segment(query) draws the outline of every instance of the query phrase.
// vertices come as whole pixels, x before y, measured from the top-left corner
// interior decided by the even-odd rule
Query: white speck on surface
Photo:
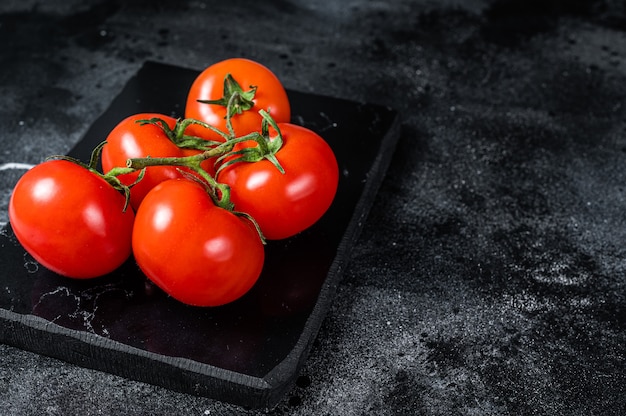
[[[15,162],[8,162],[0,165],[0,171],[9,170],[28,170],[35,166],[31,164]]]

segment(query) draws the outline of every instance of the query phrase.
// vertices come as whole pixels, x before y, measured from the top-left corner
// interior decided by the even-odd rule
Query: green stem
[[[219,129],[207,123],[195,119],[187,118],[179,121],[176,125],[174,132],[174,142],[179,143],[184,141],[186,137],[185,132],[188,127],[193,124],[199,125],[202,127],[210,130],[221,136],[225,140],[230,140],[231,136]]]
[[[222,150],[218,147],[195,155],[183,157],[133,158],[127,160],[126,169],[122,168],[118,169],[120,173],[127,173],[147,168],[153,166],[165,166],[163,165],[184,167],[189,169],[198,174],[209,186],[212,191],[211,196],[217,206],[232,211],[234,207],[230,199],[230,186],[217,182],[207,171],[202,168],[201,163],[206,160],[217,155],[221,154]]]
[[[231,95],[228,100],[226,110],[226,126],[229,133],[232,137],[236,137],[232,123],[232,117],[235,113],[235,110],[233,110],[235,103],[239,98],[239,92],[235,91]],[[240,112],[236,113],[240,115]]]

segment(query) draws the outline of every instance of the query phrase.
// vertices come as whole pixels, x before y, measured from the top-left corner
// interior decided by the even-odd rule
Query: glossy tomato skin
[[[254,106],[250,109],[232,117],[231,120],[236,136],[241,136],[261,129],[262,119],[258,112],[262,110],[267,110],[276,122],[289,122],[291,115],[290,103],[286,92],[281,82],[272,71],[260,63],[245,58],[231,58],[213,64],[200,73],[193,83],[188,93],[185,111],[185,117],[202,121],[215,127],[224,132],[228,131],[226,125],[226,107],[216,104],[200,103],[196,100],[216,100],[223,97],[225,75],[230,74],[238,82],[244,91],[249,90],[251,86],[257,86],[254,102]],[[223,140],[219,135],[192,127],[198,136],[204,136],[212,140]]]
[[[115,167],[125,167],[127,159],[134,158],[155,157],[179,157],[190,156],[201,152],[197,150],[182,149],[172,142],[160,126],[151,124],[140,125],[137,120],[147,120],[153,118],[159,118],[166,122],[170,129],[174,128],[177,120],[172,117],[156,113],[140,113],[129,116],[118,123],[109,134],[102,150],[101,158],[103,171],[106,173]],[[149,190],[162,181],[182,177],[180,168],[175,166],[153,166],[147,168],[141,181],[131,188],[131,205],[136,210]],[[120,181],[127,186],[133,183],[138,179],[139,171],[119,176]],[[213,173],[212,161],[206,161],[203,166],[209,173]]]
[[[16,184],[9,202],[9,218],[14,234],[29,254],[45,267],[63,276],[75,278],[91,278],[105,275],[120,266],[131,255],[131,239],[134,217],[134,213],[130,207],[124,212],[125,197],[100,177],[81,166],[65,160],[52,160],[37,165],[23,175]]]
[[[132,238],[133,252],[138,265],[148,278],[173,298],[191,306],[217,306],[229,303],[241,297],[252,288],[262,271],[264,259],[264,247],[258,234],[250,222],[216,206],[200,184],[187,179],[173,179],[161,183],[149,192],[137,212]]]
[[[250,163],[238,162],[224,168],[218,175],[218,181],[231,186],[231,200],[235,206],[235,210],[248,213],[257,221],[265,237],[269,240],[276,240],[290,237],[304,230],[317,222],[330,206],[335,196],[338,184],[338,166],[333,150],[324,139],[310,129],[289,123],[278,123],[283,139],[283,145],[275,155],[285,172],[281,173],[269,160]]]

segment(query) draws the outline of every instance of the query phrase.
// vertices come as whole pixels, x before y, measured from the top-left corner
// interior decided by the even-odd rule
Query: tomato
[[[101,177],[81,166],[66,160],[51,160],[35,166],[19,179],[12,193],[9,204],[9,219],[16,237],[29,254],[45,267],[61,275],[76,278],[92,278],[112,272],[131,255],[131,239],[134,217],[134,212],[129,208],[124,212],[125,196],[116,190]]]
[[[259,110],[267,110],[276,122],[289,122],[291,115],[290,103],[286,92],[281,82],[271,70],[259,63],[251,60],[240,58],[232,58],[221,61],[210,66],[200,73],[191,85],[186,102],[185,117],[202,121],[215,127],[224,132],[228,132],[226,121],[227,107],[223,105],[202,103],[197,100],[218,100],[224,97],[224,79],[229,73],[239,85],[244,92],[256,87],[253,100],[253,106],[249,109],[232,116],[231,121],[236,135],[241,136],[261,129],[262,117],[258,114]],[[208,134],[195,130],[198,136],[205,135],[212,140],[224,140],[217,133]]]
[[[152,118],[161,118],[172,130],[177,122],[173,117],[154,113],[139,113],[128,117],[119,122],[109,134],[102,150],[101,158],[103,171],[106,173],[115,167],[125,167],[127,159],[131,158],[158,157],[182,157],[197,154],[199,150],[179,148],[167,135],[161,126],[153,124],[139,124],[138,120],[148,120]],[[138,183],[131,188],[131,204],[136,211],[148,191],[161,182],[168,179],[178,178],[182,176],[179,166],[151,166],[146,169],[144,176]],[[139,171],[133,173],[117,176],[124,185],[130,185],[138,179]],[[211,160],[207,160],[202,165],[209,173],[213,173]]]
[[[257,281],[264,263],[264,246],[255,228],[248,220],[216,206],[202,185],[189,179],[175,179],[161,182],[147,194],[137,212],[132,239],[133,252],[138,265],[148,278],[173,298],[192,306],[219,306],[233,301],[244,295]]]
[[[283,138],[283,145],[275,155],[285,172],[280,172],[275,165],[266,159],[256,162],[237,162],[227,166],[218,172],[217,180],[231,187],[230,196],[236,211],[248,213],[257,221],[265,237],[269,240],[283,239],[295,235],[317,222],[330,206],[335,196],[338,184],[338,165],[332,149],[324,139],[310,129],[289,123],[277,123]],[[275,138],[277,132],[270,128]]]

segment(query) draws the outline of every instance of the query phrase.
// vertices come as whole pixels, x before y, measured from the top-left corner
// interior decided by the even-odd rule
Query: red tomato
[[[226,106],[217,104],[210,104],[198,102],[198,100],[218,100],[224,97],[224,78],[229,73],[245,92],[256,86],[252,108],[232,116],[231,121],[236,135],[241,136],[261,129],[262,117],[258,114],[259,110],[267,110],[276,122],[289,122],[291,115],[290,105],[287,94],[282,84],[273,72],[261,64],[251,60],[240,58],[232,58],[213,64],[202,71],[193,83],[189,91],[186,104],[185,117],[202,121],[215,127],[224,132],[228,132],[226,124]],[[192,127],[198,136],[205,136],[212,140],[224,140],[216,133],[209,134],[205,131],[198,131],[197,127]]]
[[[79,165],[65,160],[52,160],[40,164],[25,173],[16,184],[9,203],[9,218],[14,232],[19,242],[40,264],[61,275],[76,278],[92,278],[112,272],[130,256],[134,213],[130,207],[124,212],[125,196],[116,190],[101,177]]]
[[[285,172],[281,173],[271,162],[265,159],[257,162],[237,162],[226,167],[218,173],[218,181],[231,186],[231,200],[235,206],[235,210],[247,213],[257,221],[265,237],[269,240],[283,239],[294,235],[313,225],[327,210],[333,201],[338,185],[338,165],[334,154],[327,142],[313,131],[303,127],[288,123],[277,123],[283,138],[283,145],[275,155]]]
[[[102,151],[101,159],[103,171],[106,173],[115,167],[125,167],[127,159],[131,158],[158,157],[180,157],[189,156],[199,153],[199,150],[187,149],[180,148],[170,140],[164,130],[159,125],[137,123],[137,120],[159,118],[166,122],[170,129],[174,128],[176,121],[173,117],[152,113],[140,113],[125,118],[109,133]],[[141,181],[131,188],[131,204],[136,211],[148,191],[164,180],[182,177],[179,166],[151,166],[146,169],[145,174]],[[139,171],[119,176],[120,181],[127,186],[134,183],[139,175]],[[212,161],[208,160],[201,166],[210,173],[213,173]]]
[[[218,306],[234,301],[246,293],[257,281],[264,263],[264,247],[253,225],[247,220],[216,206],[201,184],[187,179],[176,179],[163,182],[149,192],[137,212],[132,239],[133,252],[138,265],[150,280],[175,299],[192,306]]]

